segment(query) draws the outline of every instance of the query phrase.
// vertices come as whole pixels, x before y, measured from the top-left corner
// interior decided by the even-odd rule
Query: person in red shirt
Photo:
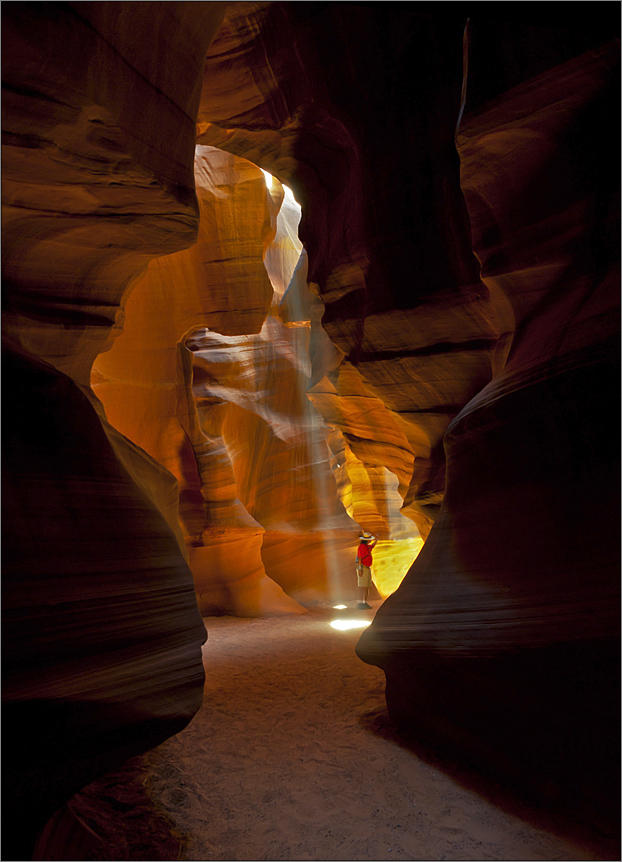
[[[377,538],[373,537],[369,533],[365,533],[361,538],[357,551],[357,578],[361,599],[357,606],[362,609],[368,609],[371,607],[367,602],[368,594],[372,584],[371,576],[372,556],[371,551],[377,542]]]

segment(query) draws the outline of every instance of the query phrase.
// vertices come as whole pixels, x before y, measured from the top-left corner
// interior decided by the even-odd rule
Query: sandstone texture
[[[352,579],[352,552],[358,529],[341,504],[331,469],[324,422],[306,397],[311,371],[308,358],[309,322],[298,315],[286,325],[280,318],[279,303],[289,285],[303,249],[296,233],[301,210],[276,179],[269,189],[261,170],[246,160],[208,146],[198,146],[194,173],[201,216],[198,240],[192,248],[152,261],[135,285],[125,305],[124,333],[94,362],[92,382],[110,423],[177,477],[179,492],[179,517],[201,613],[232,613],[243,616],[305,611],[296,600],[340,599]]]
[[[457,113],[445,90],[453,84],[458,101],[461,83],[459,61],[453,82],[446,79],[451,28],[460,47],[464,20],[449,18],[445,43],[433,46],[435,20],[393,7],[388,17],[362,5],[351,16],[345,3],[322,7],[236,4],[209,52],[199,114],[197,139],[253,160],[291,186],[303,207],[300,235],[309,259],[307,281],[321,298],[321,326],[333,345],[315,350],[313,404],[331,416],[329,393],[339,401],[342,414],[353,417],[347,440],[359,459],[376,466],[385,466],[398,476],[405,514],[413,520],[422,536],[428,533],[441,502],[444,486],[443,433],[458,410],[491,379],[491,356],[504,327],[479,277],[459,184],[459,163],[452,135]],[[354,75],[367,61],[351,45],[377,29],[386,46],[409,35],[418,41],[411,68],[378,65],[372,93],[355,84]],[[425,108],[407,107],[404,101],[411,85],[406,76],[421,73],[419,88],[426,92]],[[383,416],[381,430],[359,434],[362,413],[370,406]],[[242,70],[264,41],[271,46],[269,61],[250,72]],[[414,149],[406,144],[431,122],[432,115],[437,126]],[[320,50],[313,36],[318,27],[327,33]],[[347,45],[335,33],[348,32]],[[224,88],[230,113],[224,113]]]
[[[428,540],[399,589],[386,601],[358,647],[359,656],[384,668],[391,716],[515,782],[544,803],[613,831],[617,819],[619,590],[619,148],[610,145],[619,71],[618,25],[601,5],[591,20],[573,11],[553,28],[540,11],[522,17],[515,8],[475,13],[468,23],[452,9],[441,17],[408,5],[336,4],[239,4],[209,51],[198,123],[198,139],[251,159],[290,184],[304,208],[299,232],[308,256],[308,283],[324,304],[321,325],[340,354],[318,351],[310,397],[331,427],[339,429],[350,451],[372,468],[385,464],[397,478],[406,512]],[[266,62],[241,72],[264,45]],[[220,70],[229,100],[227,112],[217,80]],[[360,414],[370,414],[371,434]]]
[[[134,3],[8,4],[2,8],[3,140],[3,391],[6,409],[3,445],[3,727],[6,737],[3,856],[14,859],[28,858],[38,830],[58,807],[93,777],[180,730],[201,706],[203,675],[200,647],[206,636],[196,605],[191,574],[174,533],[178,529],[175,480],[157,462],[110,427],[89,385],[92,362],[121,327],[121,304],[131,282],[152,258],[193,244],[199,221],[193,174],[196,117],[205,52],[223,17],[221,4],[163,4],[160,16]]]
[[[493,355],[492,379],[457,415],[444,435],[447,488],[440,513],[423,550],[397,594],[387,601],[357,647],[361,657],[386,669],[388,705],[395,720],[474,761],[524,788],[533,797],[615,836],[619,807],[619,421],[610,408],[619,400],[619,230],[617,189],[609,181],[618,171],[612,149],[603,146],[618,85],[618,46],[606,44],[570,58],[541,54],[536,65],[506,68],[507,88],[484,101],[480,88],[490,84],[483,71],[492,60],[491,36],[517,46],[527,33],[510,38],[506,29],[481,26],[474,20],[466,32],[466,96],[456,138],[461,180],[483,283],[506,331]]]
[[[391,719],[455,758],[486,769],[536,800],[610,836],[617,830],[619,739],[619,23],[606,4],[571,4],[547,19],[539,4],[482,4],[474,10],[409,3],[3,3],[3,337],[5,397],[4,482],[4,728],[9,738],[6,858],[27,858],[37,831],[56,808],[95,776],[180,730],[202,703],[201,614],[299,615],[318,602],[351,597],[352,557],[360,528],[378,535],[376,584],[385,601],[356,647],[360,659],[384,669]]]

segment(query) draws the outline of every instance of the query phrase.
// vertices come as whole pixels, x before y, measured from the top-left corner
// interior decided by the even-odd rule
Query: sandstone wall
[[[297,236],[300,208],[287,198],[278,179],[269,190],[262,172],[249,162],[211,147],[198,146],[194,171],[201,215],[198,241],[192,248],[153,261],[135,285],[126,305],[123,335],[93,365],[93,389],[104,405],[109,422],[177,477],[180,493],[180,522],[201,612],[246,615],[303,612],[295,598],[306,603],[353,594],[352,555],[358,529],[341,505],[331,470],[324,424],[304,395],[309,385],[309,320],[281,322],[278,303],[290,283],[302,248]],[[305,566],[291,565],[296,554],[305,558]]]
[[[548,805],[606,830],[615,829],[615,783],[619,625],[619,181],[616,92],[619,81],[619,25],[602,5],[588,17],[575,8],[551,24],[537,7],[476,10],[467,29],[459,9],[437,14],[408,4],[274,4],[244,4],[231,12],[208,57],[198,125],[199,139],[252,159],[290,184],[304,207],[300,233],[308,255],[308,279],[325,305],[321,323],[337,350],[328,373],[318,369],[310,395],[326,419],[375,466],[385,464],[397,475],[406,510],[429,539],[398,591],[386,601],[359,645],[360,656],[385,668],[389,708],[395,719],[453,746],[455,755],[486,764]],[[365,397],[381,419],[382,434],[369,434],[352,405]]]
[[[499,68],[513,84],[487,101],[480,90],[491,85],[483,70],[503,44],[516,51],[527,33],[484,27],[473,21],[467,33],[465,101],[456,140],[474,248],[490,298],[512,331],[499,345],[493,365],[493,379],[460,412],[446,431],[447,487],[441,510],[422,552],[397,593],[388,600],[356,649],[361,657],[386,669],[387,701],[394,719],[458,758],[467,758],[525,791],[537,803],[615,840],[618,815],[619,711],[619,420],[613,407],[619,398],[619,221],[617,193],[611,186],[618,159],[605,143],[618,87],[618,45],[608,44],[566,59],[542,38],[538,60]],[[494,53],[486,37],[495,36]]]
[[[427,542],[397,592],[386,601],[358,646],[359,656],[385,669],[389,710],[397,723],[526,789],[542,803],[608,832],[615,828],[619,634],[619,279],[618,122],[618,25],[600,4],[564,9],[552,28],[534,3],[475,10],[466,33],[464,9],[432,11],[417,4],[287,3],[183,4],[85,3],[4,4],[3,9],[3,224],[5,384],[12,405],[5,453],[6,683],[8,735],[17,740],[8,768],[12,795],[8,819],[22,837],[96,772],[176,731],[199,706],[202,630],[188,560],[204,607],[244,613],[295,611],[344,567],[354,522],[390,541],[409,531],[395,525],[395,499]],[[259,171],[246,158],[292,188],[303,209],[301,260],[275,244],[281,186],[269,194]],[[300,547],[315,561],[313,572],[290,573]],[[305,343],[310,362],[302,368],[292,348]],[[199,196],[194,192],[193,157],[196,142]],[[336,540],[326,547],[326,524]]]
[[[386,16],[373,7],[357,6],[354,15],[342,3],[316,8],[283,4],[235,4],[209,52],[199,114],[198,140],[244,156],[274,173],[292,187],[304,209],[299,233],[309,257],[308,281],[317,288],[323,302],[321,324],[333,344],[329,377],[317,393],[336,390],[344,405],[353,405],[350,364],[362,378],[359,384],[384,415],[382,431],[366,431],[356,455],[374,465],[397,470],[406,515],[412,518],[423,535],[428,533],[442,499],[444,484],[443,433],[452,417],[491,377],[491,357],[504,326],[480,281],[471,248],[459,184],[459,164],[450,131],[457,115],[448,91],[459,101],[462,65],[450,53],[451,32],[460,46],[464,21],[449,17],[443,42],[436,37],[434,19],[395,8]],[[364,80],[365,53],[375,28],[389,51],[411,52],[413,69],[378,62],[374,78],[361,87],[354,78],[359,71]],[[410,87],[410,71],[427,97],[421,106],[402,102]],[[353,418],[349,441],[354,442],[361,418]],[[314,382],[319,383],[325,372],[318,362]],[[328,360],[326,347],[316,353],[321,362]],[[403,42],[409,37],[417,40],[416,51]],[[367,47],[359,52],[353,48],[358,39]],[[252,60],[260,51],[266,58],[259,64]],[[344,44],[336,34],[348,32]],[[314,36],[322,31],[321,47]]]
[[[58,806],[95,776],[180,730],[200,707],[203,681],[201,645],[206,636],[194,599],[192,577],[177,543],[177,492],[169,473],[109,427],[89,385],[92,361],[113,339],[122,319],[121,305],[132,281],[153,257],[189,246],[196,238],[198,218],[192,167],[196,117],[205,52],[223,17],[222,4],[163,3],[157,16],[146,3],[8,4],[2,8],[3,140],[3,389],[5,410],[3,473],[3,727],[6,737],[3,856],[27,859],[39,828]]]

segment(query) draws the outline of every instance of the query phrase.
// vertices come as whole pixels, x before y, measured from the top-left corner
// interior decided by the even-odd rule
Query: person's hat
[[[371,540],[372,539],[372,535],[369,533],[366,532],[362,534],[361,539],[365,541]]]

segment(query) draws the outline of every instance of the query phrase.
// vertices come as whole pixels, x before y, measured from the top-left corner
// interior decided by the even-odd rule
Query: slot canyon
[[[294,663],[298,629],[303,651],[343,604],[365,628],[320,637],[321,671],[344,678],[334,696],[357,710],[356,733],[379,742],[398,793],[413,794],[409,769],[461,770],[542,816],[545,831],[571,843],[529,858],[587,859],[619,859],[620,765],[620,76],[618,3],[221,2],[6,2],[2,3],[3,542],[3,859],[513,859],[512,850],[424,844],[376,845],[318,845],[310,822],[305,851],[222,849],[208,855],[96,855],[74,797],[106,776],[180,745],[211,746],[207,778],[253,757],[219,748],[232,723],[219,717],[217,697],[259,700],[280,715],[278,661]],[[331,734],[329,694],[308,652],[307,684],[290,714],[319,715],[317,737],[299,740],[304,759]],[[360,534],[377,536],[369,611],[360,609],[354,561]],[[266,729],[240,706],[242,738],[261,740],[267,762],[282,745],[278,721]],[[390,808],[370,791],[366,802]]]

